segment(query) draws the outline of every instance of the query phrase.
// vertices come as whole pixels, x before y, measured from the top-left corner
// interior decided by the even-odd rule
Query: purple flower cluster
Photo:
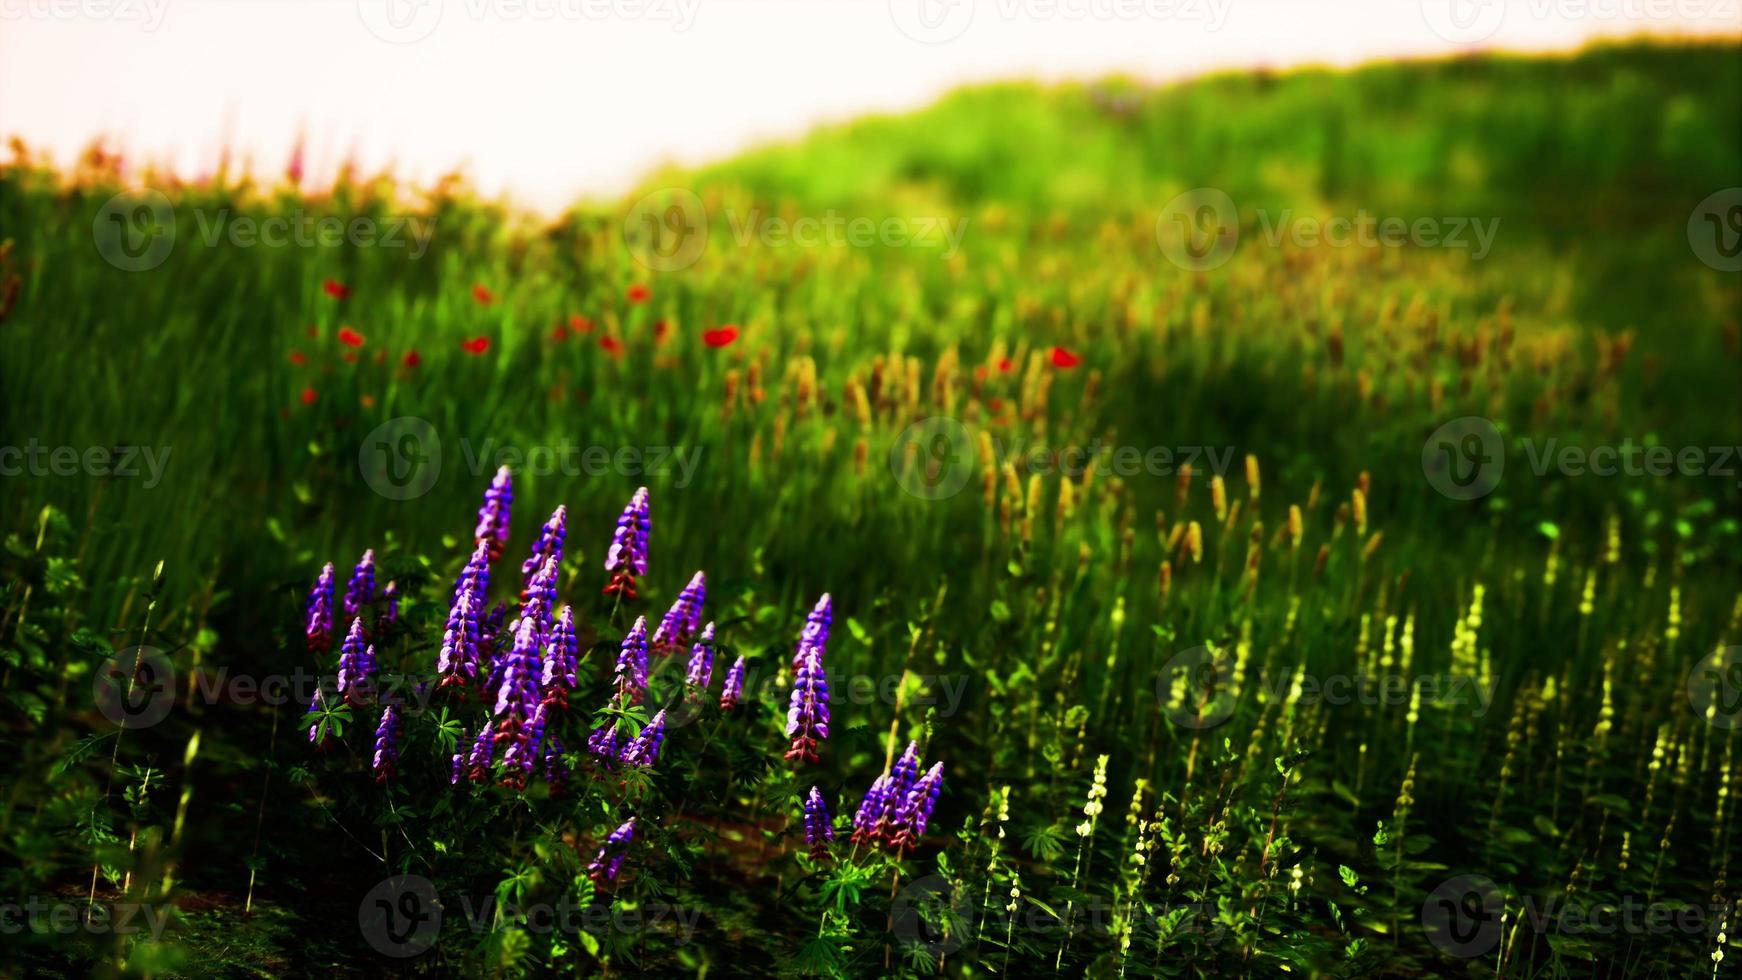
[[[358,617],[366,605],[374,601],[376,584],[374,551],[370,549],[365,552],[355,567],[347,587],[343,602],[344,615],[348,619]]]
[[[375,733],[375,747],[372,763],[372,768],[376,775],[377,782],[384,782],[394,774],[399,754],[398,745],[400,730],[400,720],[398,706],[389,704],[383,711]]]
[[[635,597],[634,578],[646,575],[650,529],[650,511],[647,487],[640,487],[635,493],[619,517],[604,564],[604,569],[613,574],[604,594],[620,594],[624,598],[631,599]]]
[[[713,662],[713,650],[715,643],[715,625],[711,621],[703,629],[693,648],[687,665],[685,681],[686,689],[686,696],[693,700],[698,700],[707,690],[711,682]]]
[[[341,647],[337,676],[337,688],[348,704],[359,705],[368,701],[372,691],[372,680],[375,669],[375,649],[366,642],[362,620],[359,616],[352,620],[350,629]]]
[[[501,466],[485,494],[484,502],[479,511],[474,537],[476,541],[487,545],[491,563],[500,558],[509,538],[511,511],[513,497],[511,472],[507,466]]]
[[[666,652],[681,646],[692,638],[699,626],[706,593],[704,573],[698,570],[681,592],[657,628],[651,640],[652,647],[657,651]]]
[[[920,775],[921,760],[916,742],[911,742],[891,770],[878,777],[867,792],[855,816],[852,838],[853,843],[884,843],[898,850],[913,848],[922,837],[941,791],[943,776],[943,762],[936,763],[924,775]]]
[[[330,562],[325,565],[310,592],[306,610],[305,633],[307,648],[312,655],[324,654],[330,649],[333,626],[333,602],[335,586],[335,568]]]
[[[530,587],[532,577],[542,568],[547,560],[554,558],[560,562],[563,552],[563,545],[566,534],[566,506],[559,505],[541,529],[540,534],[529,557],[522,563],[523,589]]]
[[[745,679],[746,661],[745,656],[740,656],[728,670],[724,682],[720,705],[722,711],[731,711],[739,704],[742,694]]]
[[[814,763],[820,760],[818,743],[829,736],[829,694],[823,667],[820,647],[806,647],[800,659],[790,701],[785,732],[791,743],[785,755],[786,759]]]
[[[615,681],[618,699],[624,704],[640,704],[645,697],[648,681],[648,640],[645,617],[639,617],[621,643],[619,655],[615,667]]]
[[[597,883],[602,884],[615,881],[629,846],[633,843],[636,817],[631,817],[607,837],[606,842],[601,847],[595,859],[588,867],[588,874]]]
[[[802,630],[800,639],[795,649],[793,668],[797,673],[807,650],[815,650],[820,660],[826,649],[832,624],[832,600],[830,594],[824,593],[807,616],[806,623]]]
[[[665,710],[660,710],[622,751],[621,760],[625,764],[649,767],[656,762],[663,741],[666,723]]]
[[[490,552],[488,542],[480,541],[457,580],[437,664],[442,686],[465,685],[477,680],[481,664],[482,631],[490,573]]]
[[[834,841],[834,828],[823,797],[818,788],[813,785],[803,805],[805,839],[810,848],[812,858],[820,861],[828,855],[828,842]]]
[[[558,616],[545,648],[540,681],[544,704],[554,704],[565,711],[568,706],[568,696],[578,682],[579,639],[574,624],[572,608],[564,605]]]

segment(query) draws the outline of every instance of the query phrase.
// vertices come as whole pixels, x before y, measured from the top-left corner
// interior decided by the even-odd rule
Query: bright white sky
[[[424,180],[462,164],[483,188],[544,209],[620,190],[662,160],[697,163],[770,139],[797,135],[819,122],[920,105],[964,82],[1022,76],[1093,77],[1117,71],[1159,81],[1217,68],[1352,63],[1388,56],[1440,55],[1491,48],[1560,50],[1602,35],[1742,31],[1741,0],[0,0],[0,135],[19,135],[65,162],[99,133],[130,154],[169,162],[189,177],[210,170],[225,142],[276,174],[299,130],[309,137],[311,174],[329,173],[352,150],[367,168],[392,163],[405,175]]]

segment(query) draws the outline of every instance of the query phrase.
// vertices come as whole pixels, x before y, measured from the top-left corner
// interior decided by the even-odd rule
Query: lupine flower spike
[[[893,837],[904,801],[920,775],[921,761],[916,741],[910,741],[903,753],[897,760],[888,776],[882,803],[882,810],[878,816],[876,830],[878,836],[887,842]]]
[[[923,836],[928,821],[941,791],[943,772],[943,763],[939,762],[917,781],[909,791],[896,815],[894,832],[889,843],[898,850],[905,848],[912,849]]]
[[[347,619],[359,616],[363,608],[375,599],[375,562],[373,549],[365,552],[354,569],[344,597],[343,608]]]
[[[831,596],[825,592],[807,616],[806,623],[802,630],[800,640],[795,649],[793,668],[796,674],[804,652],[808,648],[815,648],[820,659],[826,650],[832,623],[832,603]]]
[[[642,486],[635,493],[619,517],[604,564],[605,570],[612,573],[612,578],[604,590],[604,594],[619,594],[626,599],[635,599],[635,577],[646,575],[650,519],[648,489]]]
[[[792,743],[785,754],[786,759],[813,763],[819,761],[818,743],[829,736],[829,695],[818,647],[808,647],[797,671],[787,717],[786,734]]]
[[[854,817],[851,841],[856,845],[879,841],[880,829],[888,799],[891,776],[886,772],[875,779],[865,795]]]
[[[568,696],[577,683],[579,639],[575,629],[571,607],[563,606],[545,648],[540,681],[543,704],[553,704],[565,711],[568,706]]]
[[[375,748],[372,763],[377,782],[384,782],[394,774],[398,755],[398,743],[400,724],[399,712],[396,705],[389,705],[384,709],[375,734]]]
[[[720,705],[722,711],[731,711],[739,704],[742,694],[745,677],[746,660],[744,656],[740,656],[729,669],[724,681]]]
[[[655,763],[664,737],[665,725],[665,711],[661,709],[631,741],[622,753],[622,761],[627,764],[648,767]]]
[[[618,697],[623,704],[640,704],[644,698],[647,686],[647,661],[648,641],[645,616],[638,618],[622,642],[615,668],[615,680]]]
[[[656,652],[667,653],[689,641],[694,635],[700,619],[701,611],[705,598],[705,575],[698,570],[662,619],[651,640],[652,647]]]
[[[493,562],[500,558],[509,536],[512,501],[512,479],[510,469],[503,465],[497,472],[490,486],[485,493],[484,502],[479,511],[474,537],[477,542],[488,545],[489,560]]]
[[[685,681],[687,698],[698,701],[710,686],[713,662],[713,649],[715,642],[715,625],[710,621],[703,630],[693,647],[687,667]]]
[[[347,703],[357,706],[367,701],[371,692],[375,656],[373,648],[365,640],[361,616],[352,620],[350,629],[341,647],[337,676],[337,687]]]
[[[601,884],[614,881],[619,872],[628,848],[633,842],[636,818],[631,817],[608,836],[595,859],[588,867],[588,873],[595,883]]]
[[[542,568],[548,559],[555,558],[560,562],[563,552],[563,543],[566,536],[566,506],[559,505],[541,529],[540,534],[529,558],[522,563],[523,590],[530,586],[532,577]]]
[[[593,730],[588,739],[588,753],[608,762],[616,762],[619,755],[618,739],[615,722],[609,720]]]
[[[553,797],[562,795],[567,787],[569,773],[564,758],[564,748],[562,742],[554,735],[550,735],[545,741],[543,753],[543,764],[544,776]]]
[[[331,647],[331,638],[333,627],[333,603],[335,584],[335,568],[329,561],[323,568],[309,595],[305,624],[305,635],[309,652],[316,655],[326,653]]]
[[[834,841],[834,829],[824,800],[818,788],[813,785],[804,803],[804,828],[806,841],[810,848],[811,858],[821,862],[828,854],[828,843]]]
[[[476,782],[485,782],[489,779],[492,762],[494,741],[491,736],[490,726],[485,724],[474,739],[468,761],[468,778]]]

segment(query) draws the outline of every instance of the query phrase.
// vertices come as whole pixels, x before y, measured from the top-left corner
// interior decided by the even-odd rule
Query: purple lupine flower
[[[479,667],[478,633],[480,628],[479,619],[482,601],[469,591],[462,590],[456,597],[450,611],[438,657],[438,673],[442,675],[441,685],[465,684],[477,678]]]
[[[588,752],[609,761],[617,761],[619,754],[619,747],[615,721],[609,720],[593,730],[588,739]]]
[[[468,774],[471,781],[484,782],[488,781],[493,760],[494,740],[491,735],[491,727],[487,721],[480,729],[474,740],[468,759]]]
[[[914,783],[896,813],[894,833],[888,842],[896,848],[912,848],[924,834],[926,826],[940,793],[943,775],[943,762],[937,762],[927,773]]]
[[[694,635],[699,623],[706,590],[704,573],[698,571],[680,593],[654,633],[651,643],[654,649],[666,652],[685,643]]]
[[[532,617],[537,621],[540,633],[541,642],[550,629],[558,595],[558,584],[560,575],[559,560],[556,556],[550,556],[532,576],[522,594],[521,617]]]
[[[744,656],[740,656],[729,669],[725,678],[720,702],[720,706],[723,711],[731,711],[739,704],[742,694],[745,677],[746,660]]]
[[[489,557],[492,562],[500,558],[509,536],[512,501],[513,497],[511,472],[507,466],[501,466],[484,496],[484,501],[478,513],[478,520],[474,534],[475,541],[488,545]]]
[[[689,696],[693,699],[698,698],[708,687],[711,681],[713,658],[713,649],[715,642],[715,625],[711,622],[705,626],[693,648],[687,667],[685,682]]]
[[[486,662],[490,665],[485,690],[494,692],[499,686],[504,654],[500,641],[503,634],[507,611],[506,605],[498,600],[480,622],[478,640],[478,660],[481,670]]]
[[[398,706],[389,704],[383,711],[375,735],[375,744],[372,766],[377,782],[384,782],[394,774],[399,754],[398,743],[400,724]]]
[[[867,842],[876,841],[879,837],[879,824],[887,804],[891,777],[887,772],[875,778],[854,816],[851,840],[855,845]]]
[[[650,509],[647,487],[640,487],[635,493],[619,517],[604,564],[605,570],[613,573],[611,581],[604,590],[606,594],[621,593],[624,598],[634,599],[634,577],[646,575],[650,529]]]
[[[529,557],[522,563],[523,588],[530,587],[532,577],[542,569],[547,560],[554,558],[560,562],[563,552],[563,545],[566,534],[566,506],[559,505],[541,529],[540,534]]]
[[[648,680],[647,675],[648,642],[645,617],[638,617],[631,629],[622,641],[615,669],[617,695],[624,704],[640,704],[645,697]]]
[[[488,592],[490,577],[490,546],[488,541],[479,541],[456,583],[454,593],[456,598],[463,592],[469,592],[481,598]]]
[[[457,751],[452,755],[451,765],[450,786],[457,786],[463,774],[467,756],[464,745],[468,737],[463,735],[456,744]]]
[[[811,850],[811,858],[820,861],[828,855],[828,842],[834,841],[834,831],[824,798],[817,787],[813,785],[803,805],[805,839]]]
[[[502,663],[501,676],[493,713],[498,716],[506,715],[523,720],[529,718],[538,700],[536,679],[539,668],[540,640],[537,620],[531,617],[524,617],[517,622],[513,642]]]
[[[350,629],[341,647],[337,676],[337,687],[347,703],[355,705],[365,703],[371,692],[375,656],[373,649],[365,640],[361,616],[352,620]]]
[[[575,629],[571,607],[563,606],[545,647],[540,678],[543,704],[555,704],[566,711],[568,704],[568,695],[577,685],[579,639]]]
[[[550,793],[553,797],[562,795],[567,787],[569,772],[563,757],[564,747],[561,741],[553,734],[545,740],[543,754],[543,771]]]
[[[335,568],[330,562],[325,565],[310,592],[306,613],[305,635],[309,652],[316,655],[325,653],[330,649],[333,626],[333,603],[335,584]]]
[[[375,560],[373,550],[369,548],[363,555],[353,570],[343,601],[344,614],[348,619],[359,616],[363,608],[374,600],[376,583],[375,574]]]
[[[818,647],[809,647],[799,667],[792,692],[787,719],[786,734],[792,742],[785,755],[785,759],[816,763],[821,760],[817,749],[818,743],[829,736],[829,693]]]
[[[507,718],[499,726],[498,738],[502,738],[504,728],[509,730],[508,747],[503,756],[504,773],[503,784],[522,790],[539,757],[546,725],[546,706],[539,704],[530,717],[522,721]]]
[[[656,763],[663,740],[665,729],[665,711],[661,710],[655,714],[649,722],[630,742],[623,750],[621,760],[627,764],[649,767]]]
[[[820,658],[825,652],[832,623],[832,599],[828,593],[824,593],[807,616],[806,623],[801,632],[801,638],[795,650],[794,665],[795,673],[804,650],[808,647],[815,647]]]
[[[919,778],[922,764],[917,741],[910,741],[887,775],[882,802],[882,810],[877,816],[875,830],[877,836],[886,841],[893,835],[898,819],[898,813],[911,789]]]
[[[608,836],[595,859],[588,867],[588,874],[596,883],[601,884],[615,880],[628,849],[633,842],[636,818],[631,817]]]

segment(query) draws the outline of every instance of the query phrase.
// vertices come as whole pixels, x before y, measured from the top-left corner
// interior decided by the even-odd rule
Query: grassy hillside
[[[1601,46],[1569,57],[1500,57],[1210,78],[1172,86],[1007,84],[959,91],[922,113],[854,122],[690,173],[660,173],[620,203],[540,223],[475,198],[459,180],[427,191],[354,175],[327,189],[232,173],[192,186],[95,152],[70,173],[39,167],[22,147],[0,175],[0,283],[17,282],[0,323],[0,408],[10,446],[152,448],[163,468],[129,477],[51,463],[0,478],[0,643],[12,716],[3,827],[12,892],[151,894],[180,908],[169,944],[30,945],[19,963],[253,970],[362,968],[352,905],[385,872],[411,870],[462,893],[595,897],[578,866],[631,806],[649,829],[619,899],[707,910],[693,947],[642,934],[585,950],[507,925],[446,941],[414,967],[610,968],[1216,975],[1706,971],[1713,935],[1518,935],[1464,958],[1421,922],[1443,883],[1470,873],[1501,883],[1512,920],[1523,901],[1733,903],[1735,734],[1689,699],[1704,657],[1741,641],[1736,475],[1595,475],[1559,462],[1558,449],[1653,445],[1701,451],[1742,444],[1737,276],[1702,260],[1697,208],[1742,177],[1742,49],[1735,44]],[[335,667],[304,648],[302,602],[319,568],[374,548],[382,581],[400,584],[399,622],[379,639],[383,669],[430,672],[480,496],[500,462],[514,468],[513,563],[559,503],[570,527],[561,587],[590,649],[562,735],[584,786],[565,802],[493,788],[450,802],[446,753],[479,706],[459,699],[412,720],[400,780],[378,788],[367,773],[374,712],[347,727],[350,758],[309,755],[294,707],[202,699],[193,679]],[[662,612],[699,567],[727,649],[775,677],[818,593],[837,604],[830,678],[895,679],[899,697],[837,698],[834,739],[819,766],[784,762],[780,697],[673,732],[657,775],[585,780],[585,746],[629,620]],[[908,737],[951,766],[930,839],[902,860],[800,858],[797,801],[815,784],[841,820]],[[90,701],[92,678],[112,649],[141,641],[168,652],[183,698],[164,723],[119,738]],[[635,603],[600,596],[612,521],[638,485],[653,497],[654,568]],[[1497,439],[1505,470],[1470,500],[1430,465],[1442,425],[1473,416]],[[1464,678],[1488,700],[1333,704],[1298,688],[1329,679]],[[928,931],[972,941],[915,946],[894,933],[888,873],[897,886],[935,875],[972,907],[967,927],[927,908]],[[1170,260],[1179,194],[1216,188],[1235,208],[1215,264]],[[1302,236],[1303,223],[1362,216],[1427,224],[1433,238],[1343,247]],[[1042,917],[1094,906],[1107,920],[1078,938],[998,917],[1014,881]],[[1212,726],[1188,708],[1196,685],[1166,666],[1197,649],[1224,669]],[[663,473],[623,464],[542,467],[569,447],[670,455]],[[1097,466],[1063,472],[1035,449],[1109,449]],[[364,222],[373,243],[322,244],[327,217]],[[279,247],[250,237],[274,218],[308,237]],[[1096,779],[1112,789],[1099,823],[1078,831]],[[835,239],[793,244],[801,226]]]

